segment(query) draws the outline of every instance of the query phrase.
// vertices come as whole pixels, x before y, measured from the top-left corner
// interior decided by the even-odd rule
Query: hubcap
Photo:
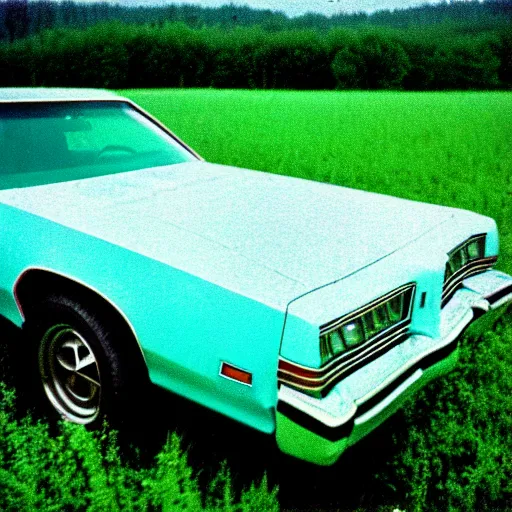
[[[50,401],[54,407],[64,418],[76,423],[87,424],[95,420],[98,416],[100,407],[101,385],[98,363],[90,346],[81,334],[68,325],[57,325],[50,328],[44,335],[41,342],[39,352],[39,367],[44,389]]]

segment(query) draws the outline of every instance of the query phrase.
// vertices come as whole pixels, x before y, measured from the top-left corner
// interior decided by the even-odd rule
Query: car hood
[[[311,181],[201,162],[191,162],[175,165],[50,185],[0,191],[0,201],[147,256],[247,296],[281,308],[297,296],[340,279],[394,252],[453,216],[452,209]]]

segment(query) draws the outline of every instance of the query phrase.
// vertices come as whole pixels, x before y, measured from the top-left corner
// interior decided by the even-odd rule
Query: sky
[[[389,9],[402,9],[427,3],[439,3],[443,0],[323,0],[232,0],[232,3],[243,5],[245,4],[255,8],[278,10],[282,11],[291,16],[301,15],[307,12],[315,12],[327,15],[331,15],[343,12],[356,12],[361,11],[372,12],[376,10]],[[157,4],[186,3],[209,7],[217,7],[224,4],[230,3],[230,0],[189,0],[185,1],[159,0],[108,0],[106,1],[113,4],[120,3],[125,5],[138,4],[146,5]],[[79,0],[91,3],[99,0]]]

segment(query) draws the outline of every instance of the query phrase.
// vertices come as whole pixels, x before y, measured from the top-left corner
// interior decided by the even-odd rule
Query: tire
[[[32,362],[32,374],[36,377],[34,383],[50,415],[93,428],[99,428],[106,417],[116,428],[126,420],[137,415],[135,409],[140,393],[146,385],[147,379],[130,357],[120,333],[125,332],[106,315],[75,299],[61,295],[51,295],[31,309],[24,326],[25,338],[29,345]],[[35,403],[39,401],[36,394]]]

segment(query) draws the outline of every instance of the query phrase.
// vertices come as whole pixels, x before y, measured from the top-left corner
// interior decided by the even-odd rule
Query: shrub
[[[497,327],[496,332],[487,332],[479,340],[471,339],[461,347],[461,360],[459,369],[422,392],[416,404],[412,404],[405,410],[408,438],[405,442],[396,442],[406,449],[393,460],[392,468],[404,485],[406,509],[411,511],[448,510],[466,511],[501,510],[509,509],[512,505],[512,377],[510,369],[512,365],[512,324],[508,323]],[[429,407],[423,407],[421,403],[429,403]]]
[[[13,414],[15,394],[0,383],[0,510],[7,512],[38,511],[86,510],[90,512],[121,511],[140,511],[203,510],[203,496],[176,434],[171,434],[151,467],[123,463],[116,440],[116,432],[106,430],[100,435],[91,433],[81,426],[63,422],[54,436],[50,433],[48,425],[28,419],[16,420]],[[235,499],[228,468],[224,465],[211,485],[209,491],[204,498],[207,510],[254,511],[259,510],[278,511],[277,489],[269,491],[266,478],[258,485],[252,484],[250,488],[242,492],[238,504]]]

